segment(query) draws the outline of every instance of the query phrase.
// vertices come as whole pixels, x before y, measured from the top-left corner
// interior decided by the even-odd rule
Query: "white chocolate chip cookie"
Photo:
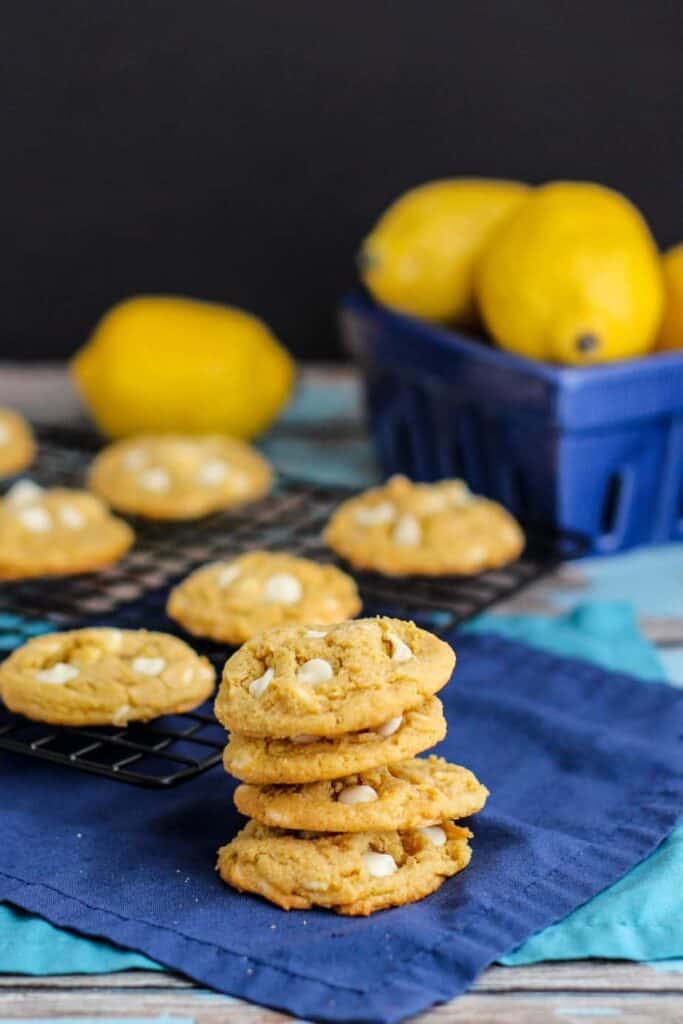
[[[113,507],[125,513],[156,519],[194,519],[219,510],[239,506],[262,497],[270,491],[272,476],[269,464],[254,448],[244,442],[224,436],[151,435],[135,437],[116,442],[102,451],[93,462],[89,476],[89,487]]]
[[[339,833],[295,832],[270,829],[252,820],[230,843],[219,850],[217,868],[222,879],[236,889],[257,894],[285,909],[308,909],[314,906],[329,908],[346,915],[365,916],[382,909],[414,902],[434,891],[449,877],[464,869],[470,861],[469,831],[445,821],[424,830]]]
[[[116,561],[129,549],[134,540],[133,531],[125,522],[111,515],[105,505],[97,498],[85,491],[57,488],[44,490],[30,480],[20,480],[8,491],[0,502],[0,579],[11,579],[57,575],[69,575],[95,571]]]
[[[341,504],[331,518],[325,532],[326,543],[338,554],[356,568],[377,571],[389,576],[473,574],[504,565],[518,557],[524,546],[524,535],[513,516],[496,502],[472,495],[461,480],[445,480],[430,484],[416,484],[402,476],[394,476],[384,485],[370,490]]]
[[[186,712],[204,702],[214,690],[215,672],[206,658],[200,657],[184,642],[171,635],[147,631],[94,627],[36,637],[14,652],[0,666],[0,694],[7,707],[34,720],[67,726],[102,725],[123,725],[131,721],[147,721],[166,714]]]
[[[235,791],[235,804],[240,812],[272,828],[300,829],[324,832],[346,832],[402,830],[431,826],[442,820],[467,817],[481,810],[489,793],[469,770],[431,755],[425,759],[418,758],[332,780],[294,786],[280,785],[258,786],[242,784]]]
[[[226,562],[213,563],[196,570],[171,591],[167,607],[168,615],[194,635],[236,645],[263,631],[282,625],[315,622],[324,626],[351,618],[360,612],[361,604],[355,582],[338,568],[282,553],[253,551]]]
[[[377,727],[327,739],[303,733],[290,739],[273,739],[252,737],[232,732],[224,754],[224,765],[227,771],[241,780],[254,784],[300,784],[332,779],[403,761],[429,748],[445,737],[446,726],[441,703],[437,697],[431,697],[417,707],[390,718]]]
[[[226,663],[215,707],[217,718],[230,730],[247,735],[278,738],[307,734],[326,737],[377,727],[419,705],[445,685],[452,674],[456,656],[448,644],[410,622],[380,617],[341,623],[326,630],[316,627],[294,626],[275,629],[248,640]]]

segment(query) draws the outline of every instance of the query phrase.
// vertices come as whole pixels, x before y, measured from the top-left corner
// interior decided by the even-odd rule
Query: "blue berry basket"
[[[341,302],[341,326],[347,346],[364,371],[369,422],[380,463],[387,473],[401,472],[423,482],[449,476],[463,476],[473,490],[499,500],[524,522],[580,532],[590,541],[592,553],[611,553],[638,545],[683,539],[683,353],[662,354],[591,368],[559,368],[503,352],[486,343],[385,309],[362,294],[352,294]]]

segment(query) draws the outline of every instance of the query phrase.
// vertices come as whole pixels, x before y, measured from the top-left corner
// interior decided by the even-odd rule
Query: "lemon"
[[[478,178],[454,178],[430,182],[408,191],[387,209],[362,245],[359,257],[361,276],[368,289],[378,301],[397,310],[435,322],[467,324],[474,320],[473,271],[474,263],[491,229],[527,195],[529,187],[515,182]]]
[[[237,308],[171,296],[140,296],[125,300],[108,311],[96,326],[89,340],[72,360],[72,373],[98,427],[108,436],[119,437],[139,433],[224,433],[246,439],[267,429],[291,394],[294,372],[291,358],[262,320]]]
[[[663,285],[657,249],[642,216],[628,200],[612,190],[591,183],[557,182],[538,188],[493,232],[478,265],[476,290],[481,311],[488,330],[501,347],[532,358],[573,365],[605,362],[642,355],[653,347],[663,308]]]
[[[679,243],[665,253],[662,259],[662,270],[664,278],[665,296],[664,314],[657,342],[657,349],[683,349],[683,243]]]

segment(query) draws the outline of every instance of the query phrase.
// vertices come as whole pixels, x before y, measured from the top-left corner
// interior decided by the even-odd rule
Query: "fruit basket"
[[[589,539],[593,553],[611,553],[641,544],[683,539],[683,353],[668,353],[586,369],[560,368],[504,353],[487,343],[392,312],[357,292],[342,300],[341,322],[345,343],[363,371],[370,428],[381,465],[387,473],[401,472],[422,481],[461,475],[474,491],[497,499],[523,520],[581,533]]]

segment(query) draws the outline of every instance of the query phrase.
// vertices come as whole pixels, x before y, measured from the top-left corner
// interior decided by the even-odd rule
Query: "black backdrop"
[[[377,212],[397,193],[416,182],[452,173],[502,175],[537,181],[555,177],[588,177],[618,187],[638,202],[664,245],[683,236],[681,189],[683,165],[683,2],[659,0],[478,0],[345,0],[116,0],[12,0],[4,5],[0,112],[3,288],[0,309],[0,356],[24,358],[66,355],[81,343],[102,309],[133,291],[168,291],[241,304],[263,315],[298,354],[322,356],[335,353],[334,299],[352,280],[354,247]]]

